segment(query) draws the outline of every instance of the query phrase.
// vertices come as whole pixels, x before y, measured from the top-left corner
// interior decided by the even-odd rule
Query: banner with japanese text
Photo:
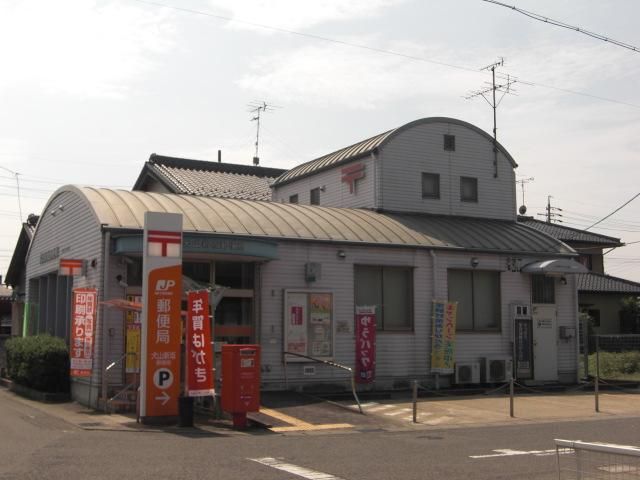
[[[376,353],[376,321],[375,306],[356,306],[355,320],[356,362],[356,373],[355,380],[359,383],[370,383],[374,381],[375,377]]]
[[[290,353],[313,357],[317,359],[328,360],[333,359],[334,342],[333,293],[328,291],[296,290],[285,290],[284,341],[284,351]],[[287,362],[311,361],[291,354],[287,358]]]
[[[187,382],[186,386],[187,396],[191,397],[204,396],[212,396],[214,392],[213,365],[213,349],[211,343],[211,331],[209,317],[209,291],[190,291],[187,295],[186,357],[186,376]]]
[[[127,310],[125,313],[126,326],[125,339],[125,347],[127,355],[126,360],[126,373],[140,373],[140,367],[141,319],[140,313],[133,310]],[[132,295],[128,295],[126,298],[127,301],[135,303],[142,303],[142,296]]]
[[[448,374],[454,374],[454,356],[457,306],[457,302],[433,301],[432,324],[433,325],[432,334],[431,373]]]
[[[73,290],[72,322],[71,337],[70,360],[70,375],[74,377],[87,377],[91,376],[93,365],[94,332],[97,300],[97,289],[79,288]]]

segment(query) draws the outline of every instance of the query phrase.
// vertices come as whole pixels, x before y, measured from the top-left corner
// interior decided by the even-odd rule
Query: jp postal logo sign
[[[178,416],[178,398],[180,394],[180,356],[181,334],[182,262],[181,254],[182,246],[182,216],[177,214],[147,212],[145,216],[143,297],[142,332],[142,364],[140,416],[144,419],[150,417]]]

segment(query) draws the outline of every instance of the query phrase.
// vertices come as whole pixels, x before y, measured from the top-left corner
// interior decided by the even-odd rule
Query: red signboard
[[[189,397],[203,396],[209,396],[214,394],[213,377],[213,352],[211,342],[211,332],[209,318],[209,291],[198,291],[196,292],[188,292],[187,304],[186,353],[187,383],[186,388]]]
[[[71,334],[70,361],[70,375],[76,377],[86,377],[91,376],[93,363],[94,330],[96,313],[97,297],[97,289],[73,289],[72,325]]]
[[[374,306],[357,306],[355,320],[356,326],[355,330],[356,348],[356,375],[355,380],[359,383],[370,383],[374,381],[375,377],[376,351],[376,319]]]
[[[148,379],[146,387],[146,407],[145,416],[178,416],[178,397],[180,393],[180,354],[181,332],[180,318],[181,312],[181,265],[154,269],[149,273],[148,290],[148,310],[146,334],[146,378]]]
[[[64,276],[78,276],[82,275],[84,262],[80,259],[60,259],[59,268],[59,275]]]

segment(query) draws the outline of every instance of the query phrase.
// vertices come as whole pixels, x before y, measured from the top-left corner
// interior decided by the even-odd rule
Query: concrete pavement
[[[81,429],[147,432],[176,432],[209,435],[247,435],[271,432],[285,434],[361,433],[375,431],[399,431],[421,429],[497,426],[565,421],[594,421],[613,418],[640,417],[640,394],[608,391],[600,394],[600,413],[595,413],[593,393],[520,394],[514,400],[514,418],[509,417],[509,396],[493,396],[480,395],[471,397],[420,398],[417,405],[417,423],[412,422],[412,405],[409,399],[396,397],[362,402],[364,415],[359,414],[353,401],[330,402],[294,393],[263,394],[263,410],[252,417],[267,428],[251,428],[244,432],[233,430],[228,420],[216,420],[203,416],[196,417],[195,428],[155,427],[138,424],[133,414],[106,414],[88,409],[74,402],[58,404],[46,404],[25,399],[16,395],[5,388],[0,387],[0,395],[7,396],[58,418]]]

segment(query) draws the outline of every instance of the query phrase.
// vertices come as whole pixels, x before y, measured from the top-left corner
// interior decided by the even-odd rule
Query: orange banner
[[[70,354],[70,375],[74,377],[87,377],[91,376],[93,364],[94,329],[97,301],[97,289],[73,289],[73,309]]]
[[[181,299],[182,292],[181,281],[181,265],[176,265],[152,270],[149,274],[148,289],[148,299],[146,369],[147,386],[146,391],[146,416],[178,416],[178,399],[180,391]]]

